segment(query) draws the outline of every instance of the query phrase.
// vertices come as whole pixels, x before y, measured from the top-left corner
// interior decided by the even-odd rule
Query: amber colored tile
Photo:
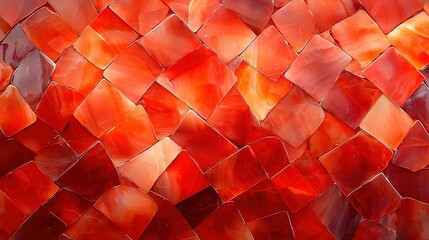
[[[74,152],[68,145],[62,137],[58,136],[43,147],[43,149],[36,154],[34,161],[40,170],[47,175],[53,180],[51,181],[56,181],[70,166],[77,162],[78,158]]]
[[[110,81],[113,85],[133,102],[135,103],[140,100],[140,99],[162,71],[162,69],[157,62],[152,59],[148,52],[138,43],[134,43],[129,47],[113,61],[113,62],[104,72],[104,77]]]
[[[206,47],[203,46],[182,58],[178,63],[164,72],[165,76],[158,78],[157,82],[174,94],[203,117],[207,118],[228,92],[236,81],[234,75],[218,57],[218,56]],[[193,81],[196,77],[199,81]]]
[[[267,137],[258,140],[251,144],[250,146],[256,157],[268,175],[272,177],[289,164],[288,154],[287,153],[285,147],[283,143],[279,138],[273,137]]]
[[[38,118],[43,121],[50,126],[59,131],[61,131],[67,123],[73,114],[75,110],[81,103],[86,97],[80,93],[59,84],[52,82],[48,87],[45,92],[35,112]]]
[[[402,105],[415,91],[424,80],[424,76],[417,71],[414,66],[405,59],[402,56],[395,48],[389,48],[375,60],[363,71],[363,75],[388,96],[392,100],[399,105]]]
[[[241,216],[235,205],[232,203],[225,203],[217,209],[200,224],[195,230],[195,231],[201,239],[236,239],[249,240],[253,238],[247,226],[241,217]]]
[[[334,184],[315,199],[310,205],[311,210],[315,213],[318,218],[335,237],[335,239],[351,239],[362,217],[353,207],[342,193],[338,187]]]
[[[424,239],[429,238],[429,234],[427,232],[425,227],[429,219],[429,206],[413,199],[405,198],[401,203],[398,213],[398,228],[396,234],[397,239]]]
[[[9,84],[10,84],[11,78],[13,71],[13,69],[7,64],[0,59],[0,91],[4,91]]]
[[[351,60],[350,56],[349,56],[338,47],[325,40],[319,36],[313,36],[310,40],[289,69],[284,76],[289,80],[303,89],[319,102],[322,101],[334,84],[340,74],[345,68]]]
[[[234,202],[238,208],[244,220],[248,223],[250,223],[259,219],[282,211],[286,211],[287,207],[281,199],[279,192],[273,186],[269,179],[265,179],[238,196],[233,199]],[[256,209],[255,206],[259,206]]]
[[[153,30],[140,39],[139,41],[146,50],[153,56],[155,60],[163,66],[166,67],[172,66],[186,55],[192,52],[200,46],[201,42],[189,28],[175,15],[172,15],[161,23]]]
[[[6,89],[0,96],[0,106],[2,106],[0,109],[0,128],[3,133],[7,136],[11,136],[15,134],[23,129],[27,127],[36,121],[36,116],[19,92],[13,85],[9,85]]]
[[[173,161],[162,174],[158,179],[153,186],[152,191],[164,197],[174,204],[176,204],[188,198],[209,186],[209,183],[201,171],[190,156],[186,151],[182,151]]]
[[[100,35],[90,27],[87,27],[80,36],[79,39],[72,45],[75,49],[92,63],[99,68],[104,69],[113,61],[116,56],[115,50],[105,41],[101,35]]]
[[[95,201],[101,197],[108,189],[119,184],[119,179],[118,174],[104,148],[101,144],[98,143],[84,154],[81,158],[58,179],[57,182],[60,186],[63,186],[67,189],[91,201]]]
[[[365,79],[359,78],[345,71],[339,78],[330,91],[322,103],[322,107],[334,115],[334,116],[348,125],[352,128],[357,128],[362,120],[381,95],[382,93],[370,82]]]
[[[119,168],[119,173],[130,181],[137,185],[141,189],[145,192],[149,192],[153,185],[159,177],[177,156],[181,151],[181,147],[176,144],[168,138],[165,138],[154,145],[125,164]],[[145,172],[145,175],[140,173]]]
[[[429,165],[429,135],[427,131],[422,124],[418,121],[416,121],[413,126],[408,133],[399,146],[392,160],[392,163],[398,166],[409,169],[413,171],[417,171]]]
[[[228,8],[235,12],[235,14],[257,34],[261,33],[267,25],[270,20],[271,15],[273,14],[274,6],[274,2],[265,0],[254,1],[240,0],[222,0],[222,4],[223,4]]]
[[[129,240],[130,238],[114,223],[102,213],[93,207],[91,207],[85,214],[67,229],[64,233],[66,238],[67,237],[70,239],[94,239],[98,238],[103,239],[109,239],[113,238],[116,240]]]
[[[313,135],[309,139],[309,150],[313,156],[317,157],[325,153],[346,141],[353,137],[357,132],[358,130],[351,129],[351,128],[335,117],[327,112],[325,112],[325,118],[323,122]]]
[[[381,53],[389,47],[390,43],[387,38],[377,25],[365,11],[359,10],[357,13],[333,26],[331,31],[334,38],[339,44],[342,49],[361,64],[364,67],[368,65],[373,60]]]
[[[380,225],[369,220],[362,220],[359,224],[357,228],[353,237],[354,240],[378,239],[392,240],[394,240],[396,236],[395,232],[392,231]]]
[[[420,120],[423,125],[424,125],[426,129],[429,129],[429,89],[425,84],[421,84],[420,86],[408,100],[402,105],[402,109],[411,117],[414,119]]]
[[[279,172],[279,173],[272,178],[272,182],[274,186],[279,192],[283,201],[284,201],[288,208],[292,213],[296,213],[310,202],[317,196],[328,188],[333,183],[330,177],[320,164],[311,156],[309,152],[306,152],[299,158]]]
[[[142,106],[137,106],[134,110],[129,113],[124,119],[120,121],[100,139],[108,153],[115,166],[118,166],[134,157],[139,153],[140,153],[156,142],[156,140],[150,120],[146,112]]]
[[[16,24],[8,34],[3,40],[0,45],[0,55],[2,60],[13,68],[15,69],[25,56],[29,53],[35,49],[34,44],[30,41],[25,33],[22,28],[20,24]]]
[[[244,61],[238,68],[235,73],[237,80],[237,87],[243,97],[256,116],[259,121],[264,120],[268,114],[291,89],[292,85],[289,81],[284,78],[280,78],[275,82],[260,73]]]
[[[206,1],[202,0],[163,0],[178,16],[182,21],[186,23],[193,32],[196,32],[207,20],[211,15],[219,3],[221,1],[217,0]]]
[[[274,26],[270,26],[263,31],[241,55],[243,59],[247,62],[253,67],[257,69],[275,81],[291,66],[297,55],[294,51],[285,41],[283,37]]]
[[[252,30],[245,25],[233,12],[221,4],[206,22],[200,29],[197,34],[199,38],[216,52],[222,60],[226,63],[242,53],[256,37]]]
[[[57,192],[59,188],[44,174],[40,171],[34,162],[30,162],[17,168],[10,173],[0,178],[0,190],[4,192],[16,205],[24,214],[28,216]]]
[[[2,7],[0,10],[0,16],[11,26],[13,26],[26,17],[35,10],[40,7],[46,4],[47,0],[36,0],[32,1],[20,0],[13,1],[5,0],[0,0],[0,4]]]
[[[39,102],[50,81],[50,78],[55,67],[55,64],[44,55],[40,52],[38,50],[34,50],[23,59],[13,74],[12,83],[19,91],[25,100],[31,108],[31,109],[35,110],[37,105]]]
[[[30,17],[23,21],[21,25],[23,29],[29,38],[34,44],[34,45],[50,58],[52,61],[56,61],[61,55],[64,50],[71,45],[77,40],[78,36],[57,14],[51,11],[48,8],[44,7],[34,12]]]
[[[272,18],[276,26],[285,38],[289,44],[293,47],[296,52],[300,52],[303,48],[309,39],[318,32],[315,22],[311,13],[307,5],[304,1],[300,0],[293,0],[275,13]],[[295,31],[299,28],[299,32]]]
[[[368,12],[377,23],[383,32],[387,33],[406,20],[418,11],[422,9],[422,1],[418,0],[384,0],[380,1],[362,0],[363,5]]]
[[[217,165],[207,171],[205,175],[211,184],[217,191],[224,202],[226,202],[244,192],[264,179],[266,175],[263,169],[256,158],[256,157],[250,147],[246,147],[241,149]]]
[[[188,111],[189,107],[174,95],[156,82],[154,82],[145,93],[142,98],[139,102],[145,109],[151,121],[157,138],[162,139],[170,135],[175,132],[181,121]]]
[[[427,50],[429,47],[428,34],[428,30],[426,26],[429,24],[429,17],[427,13],[423,12],[418,14],[404,22],[393,30],[387,36],[393,45],[418,69],[422,69],[429,64],[429,53]]]
[[[113,11],[136,31],[140,34],[144,35],[166,18],[170,9],[160,0],[148,0],[143,2],[138,0],[119,0],[114,2],[108,7]]]
[[[413,120],[400,108],[392,102],[383,94],[377,101],[362,121],[360,125],[361,128],[391,148],[395,151],[413,125]]]
[[[102,78],[103,74],[102,70],[98,68],[79,53],[72,47],[68,47],[65,51],[61,58],[57,61],[55,71],[53,72],[52,79],[54,81],[60,83],[73,89],[87,96],[95,86]]]
[[[301,210],[295,214],[290,215],[291,224],[294,230],[294,234],[295,238],[300,240],[309,239],[332,240],[336,239],[332,234],[321,222],[318,217],[309,207],[306,207]]]
[[[26,219],[27,217],[15,204],[4,192],[0,191],[0,201],[2,204],[2,208],[0,212],[0,237],[3,238],[7,239],[11,236],[13,232],[19,228]]]
[[[77,155],[81,155],[91,146],[97,141],[97,138],[88,131],[73,115],[67,124],[60,133],[60,134],[67,142]]]
[[[318,102],[299,88],[299,87],[294,86],[290,92],[278,103],[261,123],[261,126],[282,138],[286,142],[296,148],[302,145],[317,129],[321,124],[325,116],[322,108],[320,107]],[[294,131],[294,134],[289,134]]]
[[[360,5],[356,2],[352,0],[308,0],[307,4],[314,18],[317,27],[320,32],[326,31],[338,22],[348,17],[353,14],[359,9]]]
[[[243,146],[247,144],[251,134],[254,133],[259,126],[259,123],[254,114],[245,101],[236,87],[233,87],[215,109],[207,120],[207,122],[211,125],[217,130],[224,136],[233,142],[241,146]]]
[[[53,7],[55,11],[78,35],[85,29],[97,14],[97,10],[93,5],[90,0],[65,1],[59,0],[48,0],[48,3]]]
[[[359,188],[347,197],[357,210],[367,219],[373,220],[377,220],[383,216],[391,212],[395,211],[398,207],[401,200],[401,196],[398,193],[389,182],[383,174],[379,174],[372,180]]]
[[[291,227],[289,217],[287,212],[281,212],[262,218],[252,222],[248,223],[249,230],[251,231],[252,235],[255,240],[278,239],[294,239],[293,231]]]
[[[156,202],[148,195],[139,189],[120,185],[121,186],[114,187],[105,193],[93,206],[107,217],[133,239],[137,239],[142,233],[153,217],[158,209]],[[123,204],[118,204],[119,202]]]
[[[86,211],[88,209],[92,206],[92,203],[78,195],[65,189],[62,189],[56,193],[48,202],[44,204],[44,207],[50,211],[69,227],[72,224],[82,216]]]
[[[367,182],[379,173],[386,167],[393,155],[392,151],[380,142],[365,132],[359,132],[356,136],[329,152],[323,155],[319,159],[320,162],[344,194],[348,194],[363,184]],[[365,152],[361,150],[365,148]],[[359,169],[358,173],[355,169]],[[346,161],[343,159],[349,159]]]
[[[77,108],[73,114],[76,119],[91,132],[94,136],[99,137],[122,120],[135,108],[134,104],[124,96],[107,81],[106,80],[102,80],[87,97],[81,105]]]
[[[53,214],[44,207],[41,207],[35,211],[16,232],[12,236],[10,239],[57,239],[66,229],[66,225]]]

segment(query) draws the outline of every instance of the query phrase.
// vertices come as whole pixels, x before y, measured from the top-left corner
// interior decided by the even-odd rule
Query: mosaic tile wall
[[[429,240],[429,90],[429,1],[417,0],[57,0],[0,0],[0,239],[82,240],[115,239],[242,239],[334,239]]]

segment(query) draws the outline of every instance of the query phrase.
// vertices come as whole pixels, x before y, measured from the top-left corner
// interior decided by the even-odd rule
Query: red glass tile
[[[280,78],[275,82],[260,73],[248,64],[243,61],[234,74],[237,76],[237,87],[244,99],[260,121],[266,118],[267,115],[277,104],[290,90],[292,88],[292,84],[284,78]]]
[[[399,146],[392,160],[392,163],[398,166],[409,169],[413,171],[417,171],[429,165],[429,135],[428,133],[421,123],[422,122],[416,121],[402,142]]]
[[[182,121],[177,130],[172,136],[171,139],[186,150],[193,158],[203,172],[207,171],[211,167],[228,157],[236,151],[236,147],[221,135],[204,122],[201,118],[197,116],[194,112],[190,111]]]
[[[155,60],[163,66],[166,67],[172,66],[185,56],[198,48],[201,44],[200,40],[195,35],[179,18],[174,15],[172,15],[160,24],[152,31],[147,34],[142,38],[139,41],[146,50],[153,56]]]
[[[249,230],[251,231],[252,235],[255,240],[280,239],[294,239],[293,231],[291,227],[289,218],[287,212],[280,212],[257,220],[250,223],[248,223]]]
[[[153,185],[159,177],[166,169],[182,150],[180,147],[168,138],[165,138],[154,145],[144,152],[140,154],[119,168],[119,173],[127,179],[135,184],[142,190],[145,192],[149,192]],[[141,174],[144,172],[146,174]]]
[[[91,1],[96,9],[98,10],[96,11],[99,11],[103,9],[107,6],[111,4],[112,2],[113,4],[113,0],[91,0]]]
[[[319,36],[313,36],[307,44],[289,70],[285,73],[285,77],[308,93],[319,102],[326,96],[334,84],[340,74],[352,59],[338,47],[330,43]],[[317,58],[313,56],[318,56]]]
[[[67,124],[63,129],[60,134],[67,142],[77,155],[81,155],[91,146],[97,141],[97,138],[90,133],[73,115]]]
[[[32,1],[20,0],[13,1],[5,0],[0,0],[0,4],[2,7],[0,11],[0,16],[5,20],[12,26],[15,25],[24,18],[26,17],[32,12],[38,8],[46,4],[47,0],[36,0]]]
[[[8,173],[21,165],[30,161],[34,159],[35,153],[18,142],[13,139],[8,139],[10,140],[5,140],[0,143],[0,177]]]
[[[286,43],[284,38],[278,31],[274,26],[269,26],[262,32],[242,54],[243,59],[247,62],[252,66],[272,79],[276,80],[291,66],[293,61],[296,59],[297,55],[291,47]],[[278,59],[279,61],[274,60]]]
[[[275,137],[267,137],[254,142],[250,146],[255,155],[257,159],[268,175],[268,176],[272,177],[289,164],[288,156],[283,143],[281,140]]]
[[[65,51],[61,58],[57,61],[55,70],[52,76],[52,80],[56,82],[60,83],[73,89],[85,95],[88,95],[99,81],[102,80],[103,72],[93,64],[86,59],[80,54],[72,47],[68,47]]]
[[[261,126],[267,130],[270,131],[279,136],[289,144],[296,148],[300,146],[314,133],[324,120],[324,112],[317,101],[295,86],[290,91],[276,106],[267,116],[264,121],[262,121]],[[289,133],[294,132],[294,135]]]
[[[92,4],[90,0],[63,1],[61,0],[48,0],[49,4],[53,7],[56,13],[78,34],[81,33],[97,14],[97,10],[95,8]]]
[[[109,155],[115,166],[120,165],[134,157],[155,143],[156,141],[149,117],[142,106],[137,106],[134,110],[129,113],[125,118],[116,124],[116,126],[106,133],[100,140],[105,147]]]
[[[186,151],[182,151],[167,168],[160,176],[153,186],[152,190],[157,193],[166,198],[174,204],[178,203],[184,200],[209,186],[209,183],[200,170]]]
[[[161,0],[147,0],[143,2],[139,0],[119,0],[114,2],[108,7],[125,21],[129,25],[136,31],[140,34],[143,35],[147,33],[154,27],[167,17],[169,9]]]
[[[425,26],[429,25],[429,16],[424,12],[422,12],[409,19],[390,32],[387,36],[392,44],[394,46],[418,69],[423,69],[429,62],[429,54],[427,51],[429,45],[428,36],[428,30]]]
[[[234,202],[238,208],[244,220],[248,223],[255,221],[258,219],[277,213],[282,211],[286,211],[287,207],[281,199],[279,192],[273,186],[269,179],[265,179],[238,196],[233,199]]]
[[[391,99],[399,105],[401,105],[408,99],[424,80],[423,75],[418,72],[411,63],[404,59],[398,51],[394,48],[389,48],[363,71],[363,75],[382,91]]]
[[[371,179],[385,168],[393,155],[392,151],[380,142],[375,139],[365,132],[360,132],[354,137],[333,150],[321,156],[319,160],[326,170],[331,176],[334,181],[345,194],[348,194],[358,187],[365,183]],[[355,169],[359,169],[358,173]]]
[[[206,172],[205,175],[211,184],[217,191],[224,202],[226,202],[244,192],[264,179],[266,175],[259,163],[250,147],[245,147],[235,153]]]
[[[53,128],[59,131],[62,130],[69,120],[75,110],[81,103],[86,97],[80,93],[66,87],[62,85],[52,82],[48,87],[45,92],[35,112],[38,118],[46,123]]]
[[[95,201],[109,189],[114,186],[119,184],[119,180],[118,174],[102,145],[98,143],[88,151],[70,168],[58,179],[57,183],[87,199],[91,201]]]
[[[2,106],[0,109],[0,128],[3,133],[7,136],[11,136],[15,134],[30,125],[36,121],[36,116],[24,99],[18,91],[13,85],[9,85],[6,89],[0,96],[0,106]]]
[[[0,58],[6,63],[12,67],[16,68],[22,59],[30,52],[34,50],[34,46],[32,42],[28,38],[19,24],[12,28],[12,30],[8,34],[3,40],[0,45]]]
[[[87,97],[79,107],[75,111],[73,114],[76,119],[95,136],[99,137],[122,120],[135,108],[135,105],[106,80],[102,80]]]
[[[333,240],[336,238],[332,234],[321,222],[318,217],[309,207],[306,207],[301,210],[295,214],[290,215],[291,224],[294,230],[294,235],[296,240],[312,239],[329,240]]]
[[[120,91],[133,102],[136,103],[143,95],[159,75],[161,73],[162,69],[157,62],[156,63],[141,45],[137,43],[134,43],[125,50],[122,54],[118,56],[110,66],[105,70],[103,75],[107,79]]]
[[[201,40],[214,50],[225,63],[230,61],[237,56],[240,55],[255,38],[256,36],[235,14],[235,13],[224,6],[220,5],[198,32],[197,35]]]
[[[165,76],[157,79],[157,82],[174,94],[181,100],[187,104],[203,117],[207,118],[235,83],[236,79],[232,73],[218,57],[218,56],[206,47],[203,46],[181,59],[177,64],[165,71]],[[196,77],[199,81],[193,81]]]
[[[394,150],[396,150],[399,145],[413,125],[412,119],[396,105],[392,102],[383,94],[377,101],[362,121],[360,125],[361,128]]]
[[[29,38],[34,44],[38,48],[52,60],[55,61],[59,58],[64,50],[71,45],[77,40],[78,36],[58,15],[47,8],[43,7],[35,12],[30,17],[23,21],[21,25],[23,29]]]
[[[195,231],[201,239],[236,239],[249,240],[253,238],[247,226],[241,217],[239,212],[236,207],[233,203],[225,203],[217,209],[198,226]]]
[[[317,196],[328,188],[332,184],[332,180],[320,164],[307,152],[272,178],[273,185],[280,192],[281,197],[292,213],[296,213]]]
[[[161,139],[174,133],[181,121],[188,111],[189,107],[174,95],[156,82],[149,87],[149,88],[138,103],[142,105],[145,109],[151,121],[157,138]]]
[[[359,9],[360,5],[357,1],[349,0],[308,0],[307,4],[314,18],[317,28],[318,26],[319,33],[329,29],[335,24],[340,21],[348,17],[353,14]]]
[[[11,236],[14,231],[18,229],[25,220],[27,216],[20,210],[18,208],[15,204],[4,192],[0,191],[0,203],[2,207],[0,211],[0,237],[6,239],[7,239]]]
[[[8,33],[10,31],[11,27],[4,19],[0,17],[0,41],[3,40]]]
[[[228,8],[234,11],[236,15],[254,31],[258,34],[262,32],[269,21],[274,9],[274,2],[270,0],[256,0],[250,2],[246,0],[222,0],[222,3]]]
[[[362,120],[366,115],[373,105],[382,94],[375,86],[365,79],[359,78],[347,72],[343,72],[322,103],[322,107],[331,113],[337,118],[353,128],[357,128]]]
[[[13,69],[8,65],[0,59],[0,91],[4,91],[6,88],[10,83],[11,78],[13,71]]]
[[[18,89],[22,96],[31,108],[31,109],[35,110],[42,97],[42,96],[48,85],[50,81],[50,77],[54,71],[55,65],[52,61],[38,51],[38,50],[34,50],[34,51],[27,55],[20,63],[18,67],[15,71],[12,78],[12,84]]]
[[[429,88],[424,84],[422,84],[410,98],[406,101],[402,107],[403,110],[406,111],[409,116],[415,119],[420,120],[427,130],[429,129]]]
[[[133,239],[137,239],[142,233],[153,217],[158,209],[156,202],[148,195],[137,188],[133,188],[128,186],[120,186],[114,187],[105,193],[93,206],[107,217]],[[124,204],[117,204],[117,202],[121,202]]]
[[[34,161],[40,170],[50,177],[55,182],[60,176],[63,173],[73,164],[77,162],[78,158],[74,152],[63,139],[59,136],[54,139],[44,146],[43,149],[36,154]]]
[[[429,220],[429,206],[421,203],[413,199],[405,198],[401,203],[398,213],[398,222],[397,239],[424,239],[429,237],[426,226]]]
[[[387,1],[385,0],[379,1],[363,0],[362,3],[365,8],[372,17],[383,31],[383,32],[388,33],[398,25],[406,20],[413,15],[418,11],[422,9],[422,2],[418,0],[391,0]]]
[[[317,28],[314,21],[313,16],[307,6],[305,2],[301,0],[293,0],[285,6],[272,15],[272,19],[279,30],[285,38],[289,44],[293,47],[296,52],[300,52],[311,37],[317,33]],[[297,32],[297,28],[299,31]]]
[[[59,188],[49,178],[40,171],[34,162],[30,162],[17,168],[10,173],[0,178],[0,190],[4,192],[16,205],[24,214],[28,216],[57,192]]]
[[[389,47],[390,42],[377,25],[365,11],[360,10],[350,17],[340,22],[332,27],[332,34],[334,38],[339,44],[342,49],[361,64],[364,68],[381,53]]]
[[[44,207],[51,212],[56,216],[69,227],[72,224],[82,216],[92,205],[92,203],[86,200],[80,196],[74,193],[64,189],[59,190],[48,202],[44,204]]]
[[[364,220],[359,223],[359,224],[353,237],[354,240],[378,239],[393,240],[394,240],[396,236],[395,232],[392,231],[378,224],[372,222],[368,220]]]

